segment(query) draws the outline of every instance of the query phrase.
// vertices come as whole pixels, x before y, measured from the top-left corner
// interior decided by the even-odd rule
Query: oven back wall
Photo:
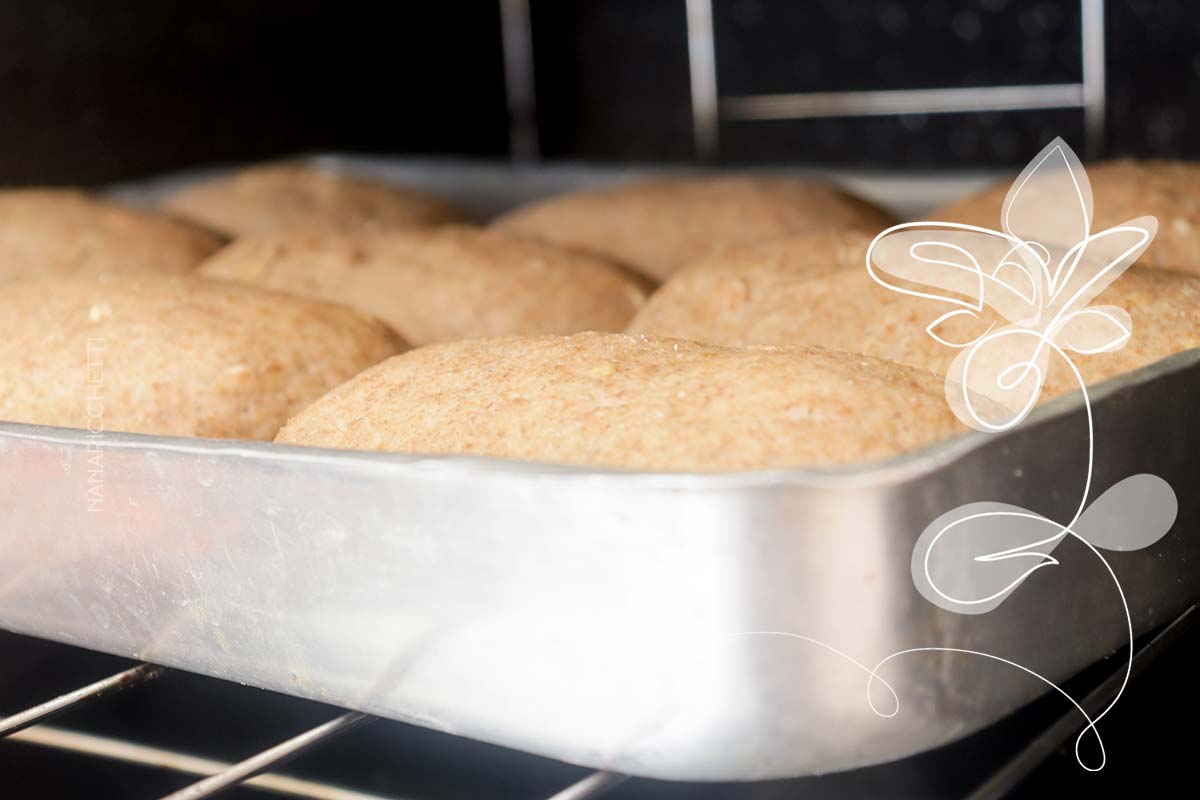
[[[180,3],[157,0],[5,0],[0,3],[0,183],[98,183],[197,163],[264,158],[292,152],[331,149],[500,156],[507,153],[507,122],[498,5],[494,2],[443,3],[282,0],[210,0]]]
[[[317,150],[497,157],[510,153],[501,8],[518,9],[517,24],[531,39],[537,131],[541,158],[681,163],[695,161],[686,0],[478,0],[386,3],[256,0],[165,3],[158,0],[3,0],[0,4],[0,183],[97,183],[207,162],[243,161]],[[782,163],[885,167],[1018,167],[1054,135],[1063,135],[1080,153],[1200,158],[1200,16],[1186,0],[855,0],[712,0],[692,7],[711,8],[719,119],[714,162],[727,164]],[[1084,79],[1082,37],[1084,4],[1101,11],[1105,110],[1099,135],[1087,137],[1081,108],[764,120],[737,119],[734,98],[767,94],[1018,86],[1072,86]]]

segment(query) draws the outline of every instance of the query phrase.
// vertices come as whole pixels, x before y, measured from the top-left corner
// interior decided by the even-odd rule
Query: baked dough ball
[[[1142,266],[1163,267],[1200,274],[1200,165],[1186,162],[1120,160],[1086,165],[1086,169],[1093,193],[1093,232],[1144,216],[1155,216],[1159,222],[1156,237],[1137,263]],[[978,193],[930,212],[927,219],[966,223],[999,230],[1003,204],[1013,181],[1008,179]]]
[[[589,332],[570,336],[476,340],[424,347],[383,363],[339,387],[298,415],[280,432],[277,442],[339,448],[425,453],[473,454],[592,466],[656,470],[734,470],[865,461],[884,458],[962,431],[944,400],[941,381],[931,374],[872,358],[813,349],[726,348],[671,339]]]
[[[188,272],[222,245],[222,239],[213,233],[154,212],[137,210],[106,202],[76,190],[26,189],[0,191],[0,284],[23,278],[116,273],[149,273],[176,274]]]
[[[249,168],[184,189],[166,199],[164,206],[181,217],[195,221],[234,237],[289,228],[416,228],[462,220],[465,215],[442,200],[415,190],[294,164],[269,164]]]
[[[611,256],[662,281],[682,265],[742,245],[801,232],[850,229],[875,234],[895,222],[888,214],[863,200],[825,184],[795,179],[735,176],[725,177],[655,179],[602,190],[564,195],[519,208],[499,218],[497,226]]]
[[[0,339],[0,419],[45,425],[169,435],[270,440],[290,415],[358,372],[401,351],[405,345],[381,323],[343,307],[230,283],[189,277],[178,278],[105,276],[94,279],[51,279],[11,283],[0,294],[0,318],[6,321],[7,335]]]
[[[693,265],[677,274],[650,299],[628,329],[633,332],[685,338],[725,345],[817,346],[864,353],[944,374],[958,352],[932,339],[924,329],[951,308],[945,303],[900,294],[877,285],[866,271],[865,257],[871,238],[852,234],[800,236],[759,245]],[[1087,383],[1092,384],[1200,345],[1200,278],[1169,270],[1131,267],[1091,303],[1118,305],[1129,313],[1134,324],[1131,339],[1117,352],[1072,357]],[[1043,400],[1078,388],[1076,380],[1060,357],[1051,357]],[[968,341],[981,333],[986,324],[951,319],[938,330],[949,341]]]
[[[202,274],[241,281],[344,303],[377,316],[415,345],[466,338],[519,334],[568,333],[584,330],[622,330],[649,293],[649,285],[639,277],[606,260],[500,231],[446,225],[434,229],[381,232],[283,232],[247,237],[222,250],[201,267]]]

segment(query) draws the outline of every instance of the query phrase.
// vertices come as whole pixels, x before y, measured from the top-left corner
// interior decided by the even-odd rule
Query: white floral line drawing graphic
[[[1020,507],[998,502],[967,503],[942,515],[925,528],[913,549],[912,576],[919,593],[937,606],[959,614],[981,614],[993,610],[1035,571],[1060,564],[1050,552],[1069,535],[1084,544],[1105,568],[1116,589],[1124,613],[1128,650],[1123,679],[1112,701],[1093,717],[1059,685],[1020,663],[981,651],[946,647],[915,647],[890,654],[871,668],[825,642],[783,631],[756,631],[743,634],[784,636],[815,644],[841,656],[867,674],[867,702],[876,714],[890,718],[900,711],[898,695],[878,673],[890,661],[912,653],[949,651],[1001,662],[1037,678],[1071,702],[1087,722],[1075,741],[1075,759],[1085,771],[1100,771],[1108,759],[1096,724],[1121,700],[1133,670],[1134,640],[1130,607],[1117,576],[1099,548],[1123,551],[1148,547],[1167,533],[1174,523],[1179,504],[1172,488],[1157,475],[1139,474],[1122,479],[1090,504],[1094,461],[1094,422],[1086,382],[1068,352],[1086,356],[1120,350],[1133,334],[1129,314],[1115,306],[1087,306],[1143,253],[1158,230],[1155,218],[1145,217],[1092,233],[1092,189],[1080,161],[1067,144],[1056,138],[1018,175],[1003,204],[1000,231],[951,222],[902,223],[880,233],[869,246],[865,264],[874,281],[888,290],[951,305],[925,328],[927,335],[958,352],[945,376],[948,405],[963,423],[986,433],[1005,432],[1024,421],[1040,397],[1055,355],[1082,394],[1087,426],[1087,454],[1082,496],[1071,520],[1065,525]],[[886,712],[877,708],[870,692],[877,681],[891,695],[894,707]],[[1086,764],[1079,747],[1090,732],[1099,749],[1099,764]]]

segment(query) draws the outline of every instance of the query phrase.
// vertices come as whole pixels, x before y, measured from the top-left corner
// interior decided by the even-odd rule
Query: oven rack
[[[159,678],[167,669],[157,665],[141,663],[0,719],[0,739],[8,737],[16,741],[104,758],[201,776],[200,780],[165,796],[160,800],[203,800],[241,783],[279,795],[314,800],[396,800],[400,799],[288,776],[268,771],[296,757],[305,751],[338,735],[378,719],[371,715],[349,711],[238,762],[231,763],[42,724],[49,719],[101,697],[129,690]],[[557,792],[546,800],[588,800],[626,780],[628,776],[604,771],[595,771]]]
[[[43,724],[49,719],[101,697],[129,690],[160,678],[167,669],[144,662],[0,719],[0,739],[7,737],[15,741],[102,758],[199,776],[200,780],[165,796],[160,800],[203,800],[240,784],[279,796],[317,800],[407,800],[403,798],[341,787],[329,783],[298,778],[270,771],[313,747],[354,728],[371,723],[378,718],[351,710],[236,763],[232,763]],[[984,778],[965,800],[1000,800],[1082,728],[1082,720],[1073,707],[1024,743],[1017,752]],[[1138,641],[1134,656],[1130,681],[1195,625],[1199,604],[1190,606],[1162,628]],[[630,776],[604,771],[594,771],[543,800],[584,800],[597,797],[627,780]],[[1120,664],[1094,685],[1079,704],[1091,716],[1106,706],[1121,689],[1125,673],[1125,659],[1117,657]]]

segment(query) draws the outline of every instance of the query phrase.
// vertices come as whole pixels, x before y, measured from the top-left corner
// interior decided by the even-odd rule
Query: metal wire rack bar
[[[698,157],[708,160],[719,155],[720,120],[760,121],[830,117],[952,113],[990,111],[1023,111],[1050,108],[1082,108],[1088,154],[1095,156],[1102,146],[1106,114],[1104,0],[1080,0],[1081,67],[1082,77],[1079,83],[865,91],[814,92],[783,94],[719,95],[712,0],[687,0],[688,50],[694,135]]]
[[[988,86],[957,88],[813,93],[762,95],[726,98],[723,103],[722,116],[729,119],[754,120],[771,120],[837,116],[866,116],[922,113],[926,114],[1054,108],[1083,107],[1085,103],[1082,86],[1076,84],[1050,84],[1034,86]]]
[[[200,776],[218,775],[230,769],[233,764],[166,749],[148,746],[120,739],[74,731],[46,725],[40,725],[11,736],[14,741],[107,759],[128,764]],[[344,788],[321,782],[302,779],[274,773],[264,773],[245,780],[243,784],[271,793],[310,800],[402,800],[399,798],[382,796]]]
[[[584,800],[598,795],[628,780],[628,776],[610,772],[597,771],[571,786],[566,788],[552,796],[549,800]]]
[[[535,161],[539,152],[534,76],[532,33],[528,0],[500,0],[500,11],[506,94],[509,113],[510,150],[515,161]]]
[[[157,678],[167,670],[159,666],[144,663],[71,691],[0,720],[0,738],[7,736],[12,740],[134,764],[200,776],[204,778],[169,795],[162,800],[204,800],[240,783],[277,794],[316,800],[398,800],[318,782],[267,772],[314,746],[376,718],[356,712],[349,712],[235,764],[107,737],[42,725],[49,718],[99,697],[137,686]],[[586,800],[597,796],[627,779],[624,775],[599,770],[554,794],[550,800]]]
[[[116,693],[156,678],[164,672],[163,668],[149,664],[142,664],[67,693],[0,720],[0,737],[9,736],[38,723],[66,710],[104,695]]]
[[[162,800],[202,800],[249,779],[294,757],[310,747],[375,719],[367,715],[356,712],[349,712],[242,761],[222,771],[167,796]]]

